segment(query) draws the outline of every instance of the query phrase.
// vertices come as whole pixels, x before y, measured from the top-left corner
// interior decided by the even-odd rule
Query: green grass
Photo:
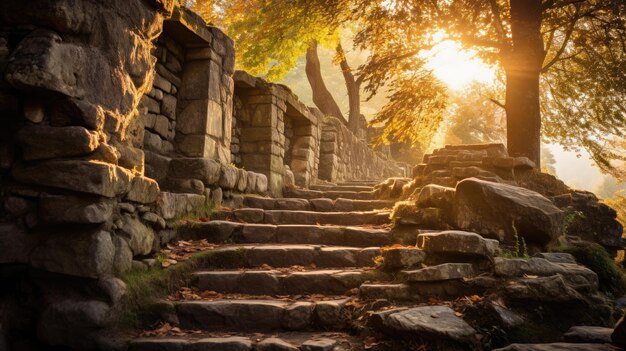
[[[189,212],[177,215],[172,221],[172,222],[175,227],[184,224],[188,224],[187,221],[194,221],[203,218],[210,219],[215,212],[217,208],[213,202],[214,201],[207,201],[203,206],[195,207]]]
[[[598,275],[599,281],[599,286],[600,290],[615,297],[623,296],[626,292],[626,280],[622,271],[614,260],[602,246],[596,243],[583,242],[557,247],[553,251],[569,253],[575,257],[577,262],[585,266],[593,271]]]
[[[148,270],[132,270],[122,274],[120,278],[127,284],[127,290],[120,304],[119,325],[123,328],[139,328],[148,326],[156,321],[161,311],[158,302],[183,287],[190,285],[192,273],[200,266],[211,260],[212,251],[206,251],[195,255],[187,261],[183,261],[166,269],[155,268]]]

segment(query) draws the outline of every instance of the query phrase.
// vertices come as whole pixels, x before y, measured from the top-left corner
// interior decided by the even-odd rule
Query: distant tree
[[[580,145],[588,150],[597,162],[607,168],[611,167],[610,160],[621,160],[625,155],[603,147],[609,141],[619,141],[626,126],[624,100],[626,85],[624,55],[626,3],[622,0],[433,0],[320,0],[307,2],[311,11],[317,11],[330,22],[359,21],[364,25],[355,40],[357,47],[372,52],[369,62],[362,67],[361,74],[364,78],[366,90],[372,93],[385,84],[391,85],[397,97],[402,97],[405,89],[415,89],[404,80],[424,65],[416,57],[421,51],[447,39],[458,40],[466,46],[477,50],[484,60],[503,69],[506,75],[506,96],[502,104],[506,109],[508,150],[514,156],[527,156],[539,166],[542,124],[540,96],[544,96],[544,135],[565,145]],[[380,120],[387,118],[403,118],[393,114],[381,114]],[[395,123],[401,128],[408,123],[396,119]],[[427,94],[423,97],[440,98],[435,94]],[[436,117],[431,123],[441,122]],[[420,89],[429,90],[422,84]]]
[[[607,198],[605,199],[611,198],[621,192],[626,192],[626,183],[618,181],[617,179],[609,175],[607,175],[602,178],[602,180],[595,189],[595,193],[601,198]]]
[[[542,172],[556,176],[556,170],[555,166],[556,164],[556,160],[554,155],[552,151],[546,147],[542,146],[541,151],[541,170]]]
[[[506,143],[506,124],[505,111],[491,100],[497,95],[498,87],[484,83],[474,82],[464,89],[460,91],[449,93],[451,94],[447,116],[446,126],[445,143],[450,144],[468,144],[490,142]]]

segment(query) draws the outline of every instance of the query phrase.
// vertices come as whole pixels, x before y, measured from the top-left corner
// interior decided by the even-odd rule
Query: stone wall
[[[310,183],[317,179],[319,159],[319,148],[320,132],[317,115],[298,100],[286,87],[269,83],[259,78],[253,77],[242,71],[236,71],[235,76],[235,115],[233,123],[235,139],[231,151],[237,166],[264,174],[268,177],[270,194],[280,196],[285,185],[295,184],[302,187],[308,187]]]
[[[358,138],[337,118],[326,116],[322,120],[322,133],[320,150],[319,178],[333,183],[354,180],[380,180],[385,178],[397,176],[404,177],[408,175],[408,165],[397,162],[391,159],[384,153],[372,150],[368,143]]]
[[[156,61],[154,82],[150,91],[142,97],[140,109],[143,125],[143,145],[146,155],[146,175],[157,180],[162,190],[168,192],[160,198],[159,214],[166,219],[171,219],[210,202],[219,205],[234,198],[232,193],[266,193],[267,181],[263,175],[230,166],[233,94],[234,49],[232,40],[215,27],[207,27],[201,18],[190,10],[176,8],[172,17],[164,22],[164,30],[156,41],[153,53]]]
[[[154,61],[151,55],[152,40],[160,34],[164,18],[170,16],[173,6],[171,0],[96,0],[87,2],[80,0],[3,0],[0,5],[0,112],[2,116],[0,134],[0,269],[3,279],[0,301],[0,345],[21,345],[21,349],[39,349],[34,340],[48,345],[64,345],[80,349],[92,349],[107,342],[100,334],[110,323],[107,317],[123,293],[123,283],[112,274],[131,268],[133,258],[149,254],[159,242],[153,229],[164,227],[154,205],[160,192],[157,182],[144,176],[143,129],[137,108],[141,96],[150,90],[153,81]]]

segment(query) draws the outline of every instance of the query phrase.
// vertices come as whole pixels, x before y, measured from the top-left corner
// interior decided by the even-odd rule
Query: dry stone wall
[[[389,158],[386,154],[372,150],[369,144],[358,138],[337,118],[326,116],[322,120],[322,132],[320,152],[319,178],[331,182],[341,182],[351,180],[379,180],[390,177],[405,177],[408,173],[408,165],[397,162]]]
[[[159,187],[156,181],[144,176],[141,124],[137,108],[141,96],[150,90],[153,79],[152,40],[160,34],[164,18],[170,16],[174,5],[172,0],[128,0],[86,1],[76,0],[24,1],[7,0],[0,3],[0,111],[3,116],[0,141],[0,269],[5,280],[0,298],[0,344],[26,343],[26,349],[37,349],[36,340],[47,345],[64,345],[79,349],[94,349],[105,343],[100,332],[110,325],[107,317],[123,293],[124,284],[112,274],[131,268],[133,258],[150,253],[159,242],[154,230],[165,226],[153,205],[159,195]],[[13,340],[25,332],[25,340]]]
[[[230,150],[237,166],[264,174],[268,177],[270,194],[281,196],[283,187],[295,184],[302,187],[307,187],[317,178],[319,159],[319,142],[320,138],[319,117],[296,98],[286,87],[269,83],[259,78],[253,77],[242,71],[236,71],[235,76],[235,116],[232,124],[235,138]]]

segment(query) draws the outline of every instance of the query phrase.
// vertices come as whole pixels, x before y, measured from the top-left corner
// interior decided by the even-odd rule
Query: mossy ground
[[[213,254],[210,250],[192,256],[189,260],[181,262],[166,269],[155,268],[148,270],[132,270],[122,274],[120,278],[127,284],[127,291],[121,302],[118,316],[119,320],[119,325],[123,328],[139,328],[147,326],[153,322],[153,316],[157,315],[159,311],[154,310],[159,306],[158,302],[162,300],[182,287],[189,286],[193,272],[210,261]]]

